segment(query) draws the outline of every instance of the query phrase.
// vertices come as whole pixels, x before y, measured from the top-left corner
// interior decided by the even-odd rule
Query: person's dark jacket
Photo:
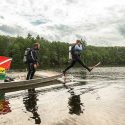
[[[38,50],[34,49],[36,48],[31,48],[28,53],[27,58],[27,62],[30,63],[36,64],[39,63],[38,58]]]

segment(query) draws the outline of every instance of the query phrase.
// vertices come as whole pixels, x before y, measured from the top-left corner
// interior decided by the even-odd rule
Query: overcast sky
[[[26,37],[28,33],[31,33],[34,37],[38,34],[43,37],[47,39],[52,41],[56,40],[57,41],[72,42],[76,40],[77,39],[82,39],[80,38],[86,39],[89,45],[106,46],[125,46],[125,0],[0,0],[0,34],[8,35],[12,36],[16,36],[18,35]]]

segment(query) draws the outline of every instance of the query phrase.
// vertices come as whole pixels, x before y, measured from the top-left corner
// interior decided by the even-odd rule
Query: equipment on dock
[[[5,68],[0,67],[0,84],[2,81],[3,83],[6,77],[6,75]]]

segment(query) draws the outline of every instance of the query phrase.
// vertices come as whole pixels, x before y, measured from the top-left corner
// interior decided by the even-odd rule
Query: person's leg
[[[85,68],[90,72],[92,69],[91,69],[84,64],[80,59],[76,60]]]
[[[33,79],[34,75],[36,71],[35,67],[34,69],[34,64],[32,64],[31,67],[31,75],[30,79]]]
[[[29,62],[28,65],[28,71],[26,80],[29,80],[31,75],[31,67]]]
[[[27,80],[28,80],[32,79],[34,75],[36,70],[35,71],[34,64],[33,63],[29,63],[28,65],[28,69]]]
[[[33,63],[29,63],[28,66],[28,71],[29,69],[27,76],[27,80],[33,79],[33,77],[35,73],[36,69],[34,68],[34,64]],[[29,94],[35,93],[35,89],[33,88],[29,89],[28,90]]]
[[[71,64],[63,71],[64,76],[66,72],[68,70],[74,66],[76,62],[75,60],[72,60]]]

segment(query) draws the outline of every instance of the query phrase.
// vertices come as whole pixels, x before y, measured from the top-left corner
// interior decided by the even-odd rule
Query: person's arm
[[[33,51],[32,49],[31,53],[31,57],[33,61],[34,64],[37,64],[38,63],[37,59],[37,55],[34,49]]]
[[[82,51],[83,49],[82,45],[81,44],[79,45],[75,45],[75,50],[78,51]]]

